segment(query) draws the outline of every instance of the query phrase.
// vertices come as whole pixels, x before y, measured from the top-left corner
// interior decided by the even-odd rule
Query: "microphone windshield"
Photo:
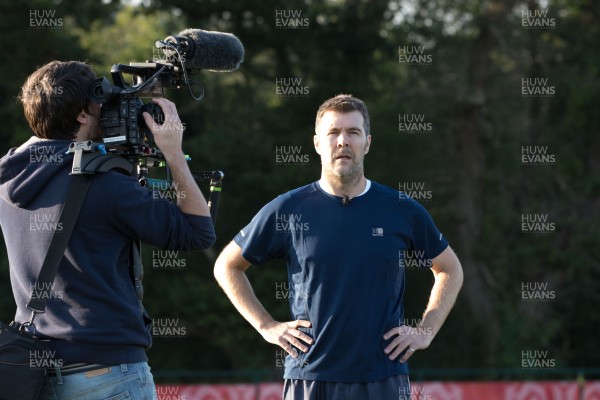
[[[220,72],[226,72],[238,69],[244,58],[244,47],[238,38],[232,34],[198,29],[190,29],[182,30],[178,35],[187,38],[194,43],[194,51],[189,55],[185,63],[186,67],[192,70],[199,69]]]

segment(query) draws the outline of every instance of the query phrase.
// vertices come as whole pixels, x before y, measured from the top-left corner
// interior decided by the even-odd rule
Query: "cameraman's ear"
[[[83,110],[81,110],[77,117],[77,121],[82,125],[86,125],[90,123],[89,122],[90,115],[88,114]]]

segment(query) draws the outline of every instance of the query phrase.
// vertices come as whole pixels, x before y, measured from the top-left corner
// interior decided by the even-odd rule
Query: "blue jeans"
[[[82,372],[64,376],[59,375],[47,377],[39,400],[119,400],[123,399],[142,400],[157,400],[153,377],[146,362],[135,363],[111,366],[110,369],[95,371],[91,373]]]

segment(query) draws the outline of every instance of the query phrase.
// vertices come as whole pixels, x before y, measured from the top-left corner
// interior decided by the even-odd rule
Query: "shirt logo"
[[[372,236],[375,237],[383,237],[383,228],[372,228]]]

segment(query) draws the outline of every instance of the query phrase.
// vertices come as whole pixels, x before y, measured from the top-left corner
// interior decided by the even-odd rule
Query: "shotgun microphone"
[[[156,47],[162,50],[169,61],[176,61],[178,51],[185,60],[185,67],[190,70],[207,70],[215,72],[228,72],[238,69],[244,58],[244,47],[237,37],[229,33],[191,29],[182,30],[177,36],[170,36],[161,41],[156,41]]]

